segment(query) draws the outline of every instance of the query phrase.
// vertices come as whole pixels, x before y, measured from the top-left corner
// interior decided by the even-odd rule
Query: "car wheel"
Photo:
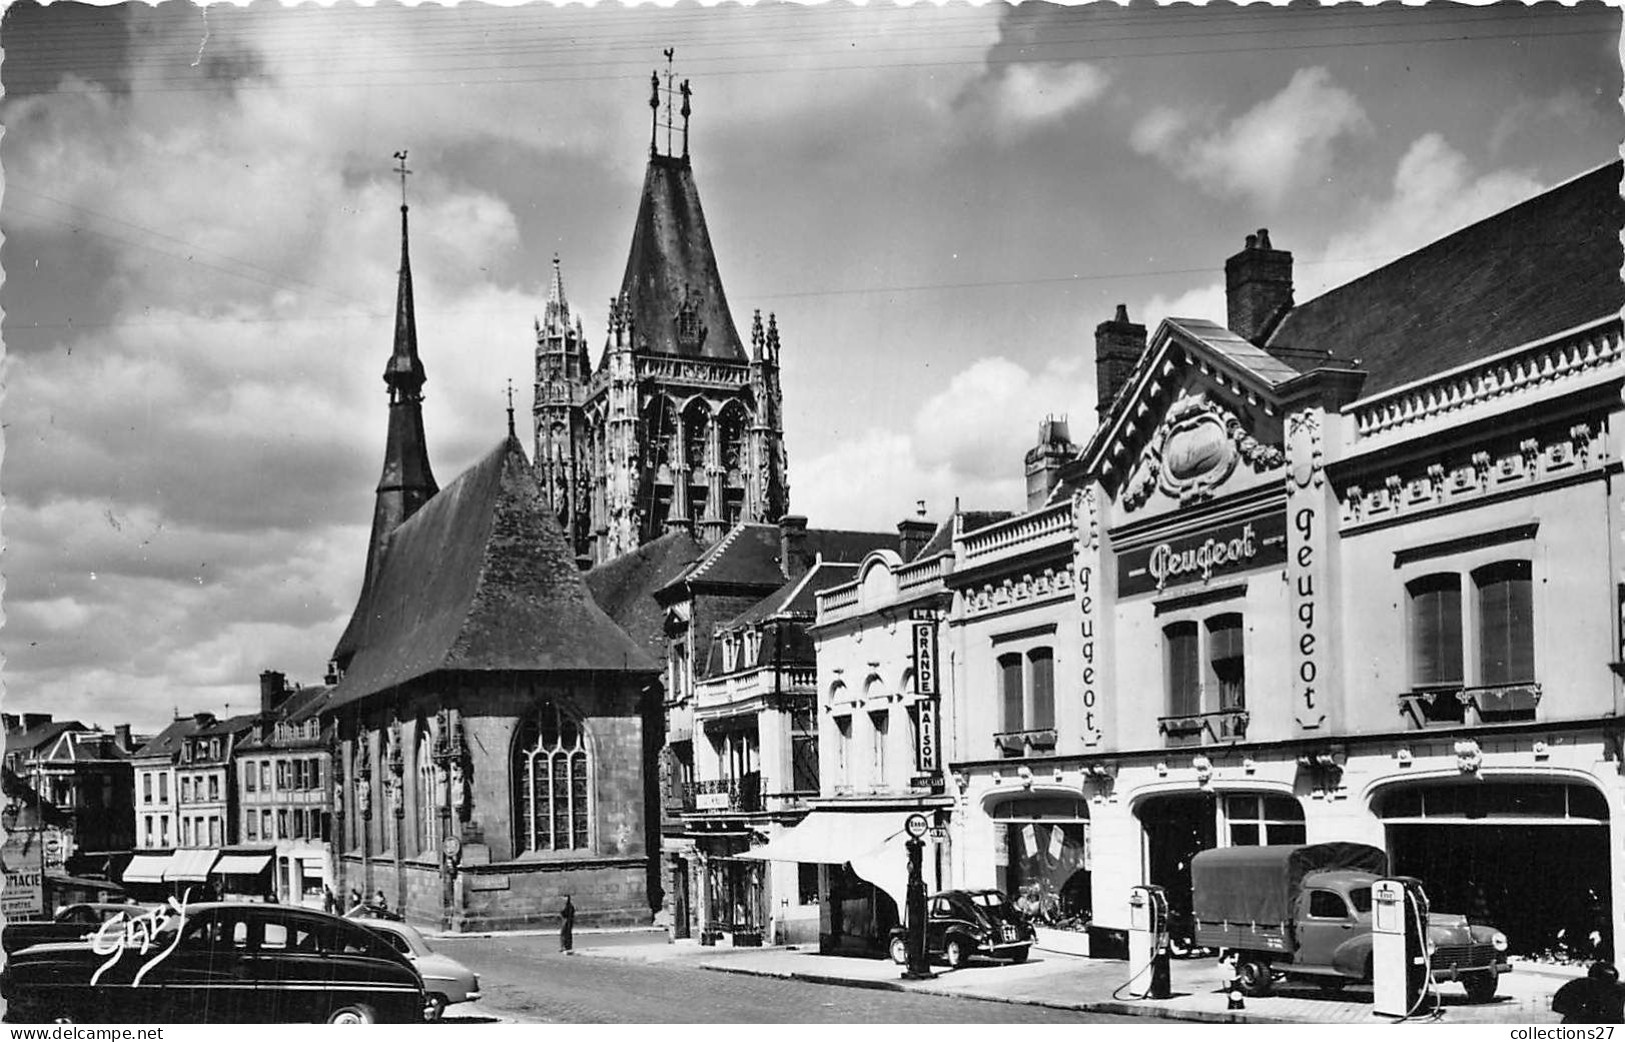
[[[330,1024],[374,1024],[378,1022],[377,1014],[372,1007],[362,1003],[353,1003],[338,1008],[329,1014],[326,1022]]]
[[[1469,1000],[1475,1003],[1482,1003],[1491,1001],[1495,996],[1498,985],[1498,971],[1491,969],[1481,973],[1477,973],[1464,977],[1463,981]]]
[[[1024,946],[1009,953],[1009,958],[1012,963],[1024,963],[1028,958],[1030,951],[1030,947]]]
[[[945,949],[945,959],[949,967],[955,969],[962,967],[968,959],[968,953],[964,942],[958,938],[950,938],[947,942]]]
[[[897,965],[906,965],[908,961],[908,947],[904,936],[896,936],[891,939],[889,946],[889,955]]]
[[[425,1003],[424,1018],[426,1022],[437,1022],[441,1020],[449,1003],[445,995],[439,994],[433,994],[428,996]]]
[[[1240,990],[1246,996],[1258,996],[1267,994],[1270,990],[1271,974],[1268,963],[1260,959],[1252,958],[1243,958],[1237,962],[1236,979]]]

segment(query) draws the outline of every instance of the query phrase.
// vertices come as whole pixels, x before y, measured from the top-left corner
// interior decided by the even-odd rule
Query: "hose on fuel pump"
[[[1126,997],[1132,999],[1143,999],[1149,996],[1150,990],[1149,984],[1146,991],[1138,995],[1123,996],[1122,992],[1140,978],[1154,969],[1154,961],[1148,963],[1132,976],[1120,984],[1112,993],[1113,1000],[1122,1000]]]
[[[1414,890],[1409,886],[1405,886],[1404,891],[1412,912],[1412,921],[1418,937],[1419,946],[1422,953],[1425,973],[1423,983],[1415,1002],[1403,1017],[1395,1019],[1393,1023],[1401,1023],[1416,1016],[1430,994],[1434,1001],[1434,1008],[1428,1016],[1432,1019],[1438,1019],[1442,1014],[1442,999],[1434,982],[1431,963],[1431,954],[1421,911]]]

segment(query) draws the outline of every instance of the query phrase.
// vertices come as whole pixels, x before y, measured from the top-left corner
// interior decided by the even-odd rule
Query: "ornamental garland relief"
[[[1184,392],[1173,402],[1127,485],[1123,500],[1125,510],[1132,512],[1148,501],[1153,492],[1158,490],[1184,505],[1212,498],[1215,489],[1231,476],[1238,463],[1245,463],[1258,474],[1283,465],[1285,456],[1281,449],[1261,443],[1249,433],[1235,413],[1208,398],[1207,394]]]
[[[1073,590],[1073,580],[1070,570],[1064,569],[1046,569],[1040,574],[1023,574],[1019,579],[1007,577],[997,584],[989,583],[975,590],[966,592],[966,612],[972,614],[985,612]]]

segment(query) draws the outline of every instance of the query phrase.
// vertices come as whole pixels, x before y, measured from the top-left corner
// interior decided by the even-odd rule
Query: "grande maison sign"
[[[1285,564],[1286,558],[1286,527],[1284,514],[1270,513],[1253,518],[1123,552],[1118,558],[1118,593],[1120,597],[1197,583],[1206,583],[1218,576]]]

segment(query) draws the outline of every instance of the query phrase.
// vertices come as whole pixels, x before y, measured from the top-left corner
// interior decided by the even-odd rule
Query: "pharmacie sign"
[[[0,913],[8,920],[19,920],[45,917],[44,884],[44,843],[39,831],[21,830],[9,833],[0,849],[0,866],[4,867],[5,877],[3,893],[0,897]]]
[[[1199,583],[1206,583],[1227,574],[1283,565],[1286,560],[1286,527],[1284,514],[1272,513],[1123,552],[1118,561],[1119,597]]]

